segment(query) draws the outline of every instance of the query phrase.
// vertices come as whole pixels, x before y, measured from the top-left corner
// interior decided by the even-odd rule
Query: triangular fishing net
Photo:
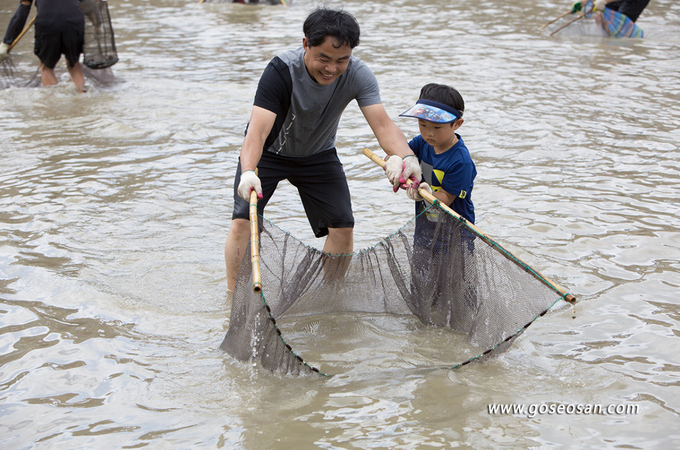
[[[36,64],[32,59],[26,58],[16,54],[10,53],[10,57],[6,60],[0,63],[0,90],[6,89],[12,87],[37,87],[42,85],[40,72]]]
[[[416,316],[423,324],[446,328],[466,335],[468,341],[481,350],[478,355],[465,361],[455,361],[456,353],[452,348],[452,369],[476,360],[484,360],[505,350],[518,335],[559,300],[571,296],[505,250],[463,219],[450,214],[436,204],[429,207],[399,230],[372,248],[350,255],[332,257],[306,245],[260,216],[261,225],[259,257],[262,289],[258,294],[254,292],[251,260],[246,256],[241,266],[233,296],[229,328],[220,348],[239,361],[258,361],[265,369],[295,376],[320,373],[314,361],[306,361],[296,350],[297,343],[287,340],[279,325],[289,319],[311,315],[332,315],[352,313],[406,315]]]
[[[108,9],[108,2],[104,0],[84,0],[79,3],[85,17],[85,27],[83,53],[83,63],[88,67],[92,69],[102,69],[107,68],[119,61],[115,44],[114,34]]]

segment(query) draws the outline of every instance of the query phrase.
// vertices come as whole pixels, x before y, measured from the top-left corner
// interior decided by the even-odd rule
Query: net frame
[[[83,54],[83,63],[88,67],[92,69],[104,69],[112,66],[119,61],[115,44],[115,39],[108,7],[108,2],[105,0],[85,0],[80,2],[80,7],[83,12],[85,19]]]

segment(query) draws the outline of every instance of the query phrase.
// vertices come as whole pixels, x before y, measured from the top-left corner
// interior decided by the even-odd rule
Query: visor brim
[[[416,103],[415,105],[403,113],[398,116],[403,117],[410,117],[424,120],[435,123],[451,123],[459,118],[454,114],[437,107],[420,103]]]

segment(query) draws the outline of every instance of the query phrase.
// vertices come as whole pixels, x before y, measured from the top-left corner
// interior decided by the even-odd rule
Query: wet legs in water
[[[78,93],[82,93],[84,90],[84,75],[80,63],[78,62],[72,67],[67,64],[67,66],[69,73]],[[40,67],[41,77],[43,86],[50,86],[58,84],[58,83],[54,70],[48,67],[41,62]]]

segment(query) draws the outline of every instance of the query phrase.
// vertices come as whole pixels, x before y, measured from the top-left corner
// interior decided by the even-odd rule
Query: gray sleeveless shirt
[[[254,104],[276,113],[277,117],[273,128],[265,144],[265,150],[286,156],[297,157],[308,156],[318,152],[334,148],[338,125],[342,114],[349,102],[355,99],[360,107],[381,103],[378,84],[374,75],[366,65],[356,57],[352,56],[345,72],[329,86],[321,86],[309,76],[304,64],[304,49],[301,48],[284,53],[274,58],[266,68],[259,82]]]

